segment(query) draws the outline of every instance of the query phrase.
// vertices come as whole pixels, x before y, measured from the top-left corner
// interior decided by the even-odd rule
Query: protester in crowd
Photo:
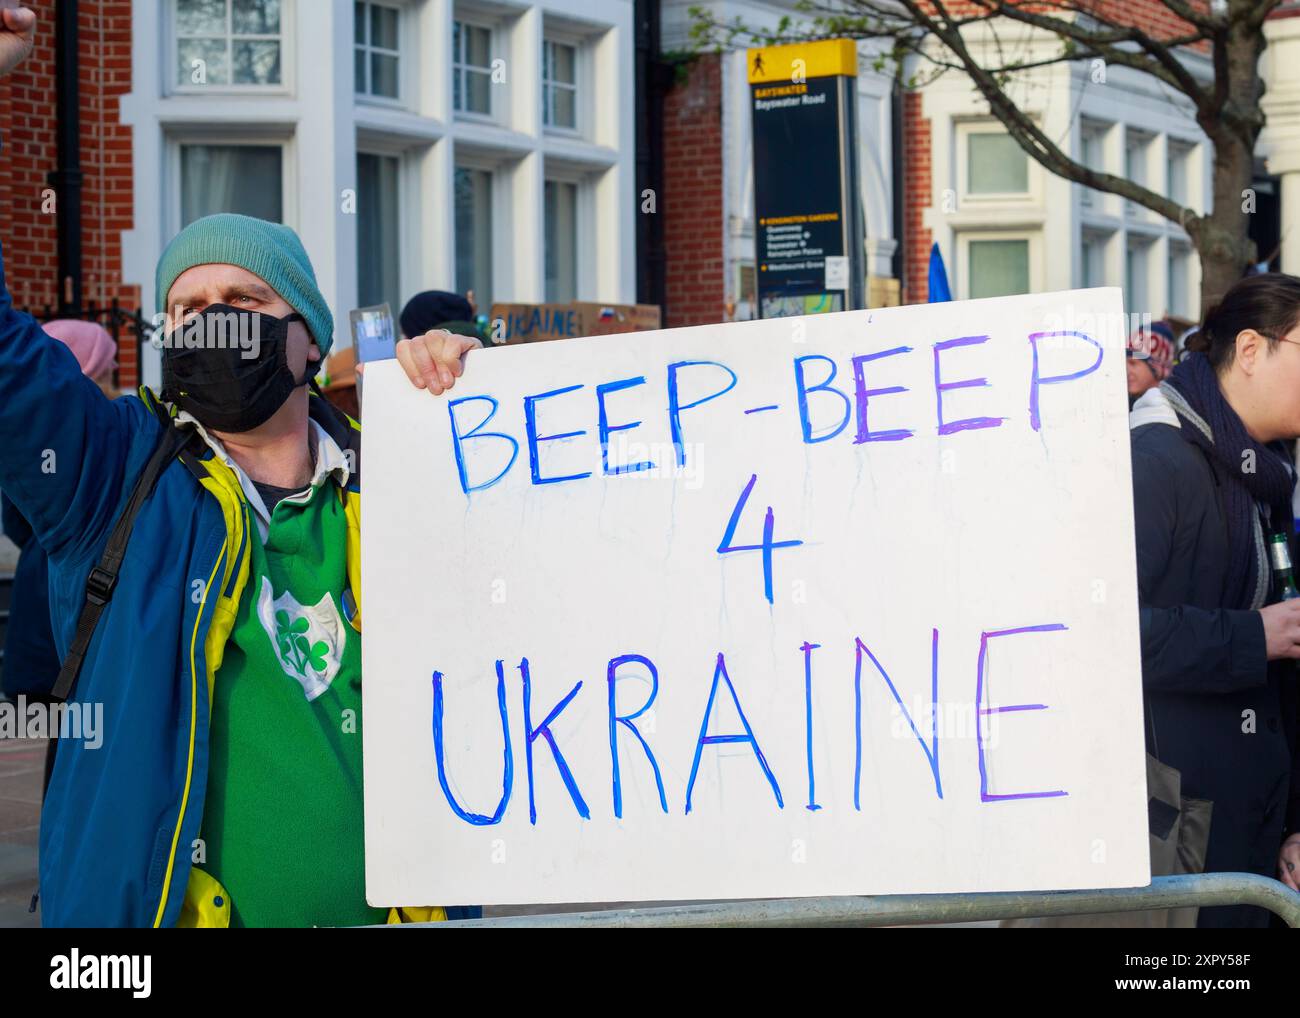
[[[331,354],[325,361],[325,378],[322,390],[326,398],[336,407],[355,420],[360,420],[359,391],[357,385],[357,359],[355,346],[348,346]]]
[[[1138,396],[1144,390],[1141,386],[1148,374],[1142,367],[1151,356],[1145,349],[1142,333],[1138,330],[1131,334],[1126,344],[1126,379],[1129,407],[1132,408]]]
[[[1154,323],[1149,327],[1141,327],[1130,336],[1128,347],[1127,374],[1130,405],[1145,392],[1156,386],[1167,378],[1172,370],[1174,358],[1174,338],[1172,330],[1164,321]]]
[[[474,318],[472,299],[444,291],[425,291],[411,298],[404,307],[399,320],[402,337],[419,336],[435,328],[449,333],[481,339],[480,330]],[[360,388],[358,380],[364,365],[358,365],[356,348],[350,345],[330,355],[325,362],[325,379],[322,390],[328,400],[355,420],[360,418]]]
[[[1271,535],[1291,535],[1294,479],[1281,443],[1300,434],[1300,278],[1276,274],[1242,279],[1207,315],[1169,379],[1140,397],[1130,414],[1147,745],[1151,756],[1180,772],[1182,799],[1212,802],[1205,870],[1277,875],[1294,889],[1300,856],[1300,788],[1292,777],[1297,702],[1295,659],[1300,658],[1300,598],[1275,603],[1268,548]],[[1269,914],[1257,907],[1202,908],[1198,926],[1266,926]]]
[[[48,588],[48,560],[30,525],[5,494],[0,496],[0,520],[5,534],[21,550],[14,573],[4,647],[4,667],[0,682],[0,691],[14,699],[22,695],[27,703],[47,704],[60,667],[50,616]],[[62,318],[45,324],[44,331],[65,344],[73,352],[82,372],[110,399],[115,398],[116,345],[106,329],[94,322]],[[47,790],[57,746],[57,732],[50,732],[46,756],[44,786]]]
[[[419,293],[410,298],[402,310],[399,320],[402,336],[408,337],[421,335],[432,329],[441,329],[454,334],[480,338],[473,305],[467,297],[446,291],[429,290]]]
[[[69,667],[76,662],[78,620],[85,605],[102,604],[71,698],[102,709],[101,745],[68,739],[60,746],[41,820],[40,882],[44,925],[339,925],[401,919],[365,903],[362,837],[359,560],[360,446],[358,429],[307,386],[315,364],[331,347],[334,321],[300,240],[288,227],[241,216],[217,214],[192,223],[167,246],[157,268],[157,294],[166,318],[162,400],[151,393],[105,401],[70,351],[13,308],[0,268],[0,481],[49,555],[50,601],[56,642]],[[454,384],[473,340],[436,331],[401,341],[396,356],[414,384],[438,395]],[[137,515],[115,582],[105,546],[156,449],[168,454]],[[36,16],[21,8],[0,11],[0,74],[6,74],[32,50]],[[405,917],[442,918],[442,908],[403,910]]]

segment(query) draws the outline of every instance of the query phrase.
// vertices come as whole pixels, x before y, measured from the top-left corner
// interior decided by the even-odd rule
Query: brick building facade
[[[386,301],[397,306],[422,289],[472,290],[487,302],[570,300],[630,303],[635,299],[634,131],[632,0],[592,5],[576,0],[532,0],[504,5],[483,0],[221,0],[78,0],[82,314],[118,301],[124,310],[154,317],[153,271],[164,244],[189,222],[211,212],[234,211],[277,219],[299,232],[335,319],[335,333],[348,342],[349,308]],[[0,127],[7,173],[0,185],[8,282],[18,305],[57,316],[66,288],[58,277],[58,196],[50,193],[49,175],[58,168],[55,0],[29,0],[39,19],[37,53],[0,84]],[[159,354],[147,345],[137,354],[135,330],[120,328],[121,384],[159,381]]]
[[[724,321],[726,301],[723,210],[722,77],[719,57],[710,55],[685,65],[676,86],[667,94],[664,105],[663,226],[666,253],[664,325],[668,328]]]
[[[131,0],[98,0],[80,5],[78,79],[80,93],[82,198],[81,219],[83,305],[105,309],[115,299],[132,312],[140,306],[140,287],[123,283],[121,232],[133,228],[133,158],[130,128],[120,123],[118,98],[130,91],[132,78]],[[0,136],[6,171],[0,184],[0,240],[3,244],[8,286],[16,304],[40,315],[56,312],[62,303],[58,267],[56,226],[60,200],[48,179],[57,168],[54,0],[27,0],[38,15],[40,27],[34,56],[0,83]],[[138,378],[135,333],[123,329],[119,337],[119,382],[132,387]]]
[[[932,235],[922,213],[930,204],[932,192],[931,141],[931,123],[923,114],[923,98],[921,92],[913,91],[905,95],[903,101],[903,131],[905,179],[902,184],[904,199],[904,274],[902,282],[902,303],[919,303],[928,300],[928,273]]]

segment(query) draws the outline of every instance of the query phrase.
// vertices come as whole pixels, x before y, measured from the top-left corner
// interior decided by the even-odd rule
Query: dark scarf
[[[1282,443],[1260,444],[1248,434],[1241,420],[1223,396],[1214,371],[1205,355],[1195,351],[1182,360],[1161,387],[1179,418],[1183,437],[1206,452],[1218,479],[1227,518],[1229,541],[1229,562],[1225,585],[1225,608],[1258,609],[1268,600],[1271,576],[1259,508],[1267,508],[1270,531],[1290,534],[1293,528],[1292,497],[1294,482]]]

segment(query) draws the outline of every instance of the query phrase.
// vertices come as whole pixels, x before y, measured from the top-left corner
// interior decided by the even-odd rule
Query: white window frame
[[[1152,165],[1157,135],[1150,131],[1131,125],[1126,125],[1124,133],[1123,170],[1123,178],[1152,190]],[[1124,199],[1125,216],[1132,219],[1146,219],[1149,214],[1145,207],[1130,199]],[[1129,153],[1139,148],[1142,154],[1141,163],[1142,172],[1140,180],[1135,180],[1130,173],[1130,164]]]
[[[1188,314],[1192,304],[1192,258],[1193,250],[1190,244],[1172,238],[1167,241],[1166,264],[1166,313],[1185,318],[1194,318],[1199,317],[1194,313]],[[1176,275],[1181,275],[1183,294],[1183,301],[1181,306],[1175,301],[1174,284]],[[1181,270],[1175,268],[1176,259],[1182,259]]]
[[[399,253],[398,276],[399,293],[406,299],[414,293],[417,282],[424,276],[419,262],[420,256],[419,242],[422,211],[418,173],[419,150],[393,141],[359,133],[356,144],[355,158],[365,155],[395,158],[398,162],[398,249]],[[357,246],[356,256],[358,265],[363,254]],[[401,307],[391,308],[395,317],[400,314]]]
[[[972,242],[1014,240],[1028,241],[1028,293],[1040,292],[1043,287],[1041,257],[1042,236],[1039,230],[1015,230],[1003,231],[963,230],[957,234],[959,299],[970,299],[970,246]]]
[[[164,76],[164,95],[293,95],[292,82],[296,80],[295,49],[293,44],[296,34],[297,0],[281,0],[281,12],[279,42],[281,79],[278,85],[243,84],[183,84],[177,80],[179,52],[179,24],[177,0],[166,0],[163,27],[166,36],[167,70]],[[233,36],[228,31],[226,35],[228,58],[233,46]],[[227,0],[227,26],[229,29],[231,13],[231,0]],[[241,38],[261,39],[270,37],[254,36]]]
[[[596,288],[598,247],[596,205],[596,187],[600,174],[589,169],[550,159],[544,168],[543,180],[575,185],[575,300],[599,300]],[[544,195],[539,209],[544,245],[545,241],[545,203]],[[543,266],[543,287],[545,282],[544,264]]]
[[[1165,191],[1170,198],[1186,207],[1193,207],[1192,182],[1192,161],[1196,148],[1196,144],[1174,136],[1166,136]],[[1179,197],[1174,196],[1172,186],[1173,168],[1176,163],[1181,165],[1183,180],[1183,195]]]
[[[360,0],[367,6],[367,37],[369,33],[369,8],[375,6],[396,10],[398,14],[398,49],[394,51],[372,45],[368,38],[364,44],[354,37],[352,50],[354,62],[356,52],[361,49],[367,55],[366,66],[367,84],[371,83],[371,72],[369,55],[373,52],[396,57],[398,62],[398,94],[395,98],[355,90],[355,81],[353,92],[356,103],[395,108],[409,108],[411,92],[410,80],[407,38],[416,38],[415,26],[412,22],[412,6],[404,0]]]
[[[280,131],[260,135],[227,125],[220,129],[191,127],[169,130],[166,139],[165,211],[162,220],[165,240],[174,237],[180,232],[182,214],[181,147],[189,145],[201,145],[217,147],[279,147],[281,151],[281,200],[284,224],[296,230],[298,226],[297,205],[297,155],[293,137]]]
[[[994,204],[1006,204],[1023,205],[1039,202],[1041,194],[1041,182],[1037,164],[1028,153],[1024,153],[1027,173],[1025,191],[997,192],[971,192],[969,188],[969,137],[978,134],[1009,135],[1006,130],[998,120],[969,120],[955,122],[956,143],[955,152],[956,191],[959,197],[959,204],[975,206]]]
[[[452,188],[448,198],[448,210],[452,220],[451,235],[451,291],[460,292],[460,281],[456,275],[455,196],[454,173],[460,169],[484,171],[490,174],[489,192],[492,211],[490,272],[493,303],[503,303],[502,296],[498,291],[512,276],[510,241],[510,209],[512,166],[502,160],[470,150],[457,150],[454,154],[452,173]],[[476,312],[488,314],[491,308],[482,304],[481,293],[476,293]]]
[[[1078,287],[1083,288],[1111,285],[1112,275],[1110,261],[1110,254],[1115,238],[1115,233],[1085,228],[1080,233]],[[1086,276],[1087,250],[1091,246],[1099,251],[1100,273],[1101,279],[1097,281],[1089,281]]]
[[[451,74],[453,79],[448,83],[451,99],[450,105],[453,118],[484,123],[496,123],[500,118],[501,111],[496,100],[494,84],[491,79],[494,61],[499,57],[499,48],[502,43],[500,25],[474,12],[455,11],[453,18]],[[488,113],[455,108],[455,78],[469,69],[479,70],[479,66],[460,63],[460,56],[455,50],[455,36],[454,27],[455,23],[486,30],[489,34],[488,58],[489,63],[486,69],[489,81],[488,98]],[[468,88],[462,87],[462,98],[468,95]]]
[[[1107,159],[1107,137],[1113,125],[1086,118],[1081,121],[1080,131],[1079,162],[1090,169],[1100,172],[1108,172]],[[1085,209],[1096,210],[1104,204],[1105,198],[1104,194],[1084,185],[1079,184],[1080,203]],[[1090,141],[1095,144],[1099,158],[1092,163],[1086,157],[1085,144]]]
[[[1127,311],[1130,315],[1150,312],[1154,319],[1159,314],[1151,305],[1154,296],[1152,282],[1153,274],[1159,254],[1157,237],[1138,232],[1128,232],[1125,238],[1123,288]],[[1145,272],[1141,284],[1145,292],[1140,295],[1146,307],[1139,306],[1130,286],[1131,275],[1129,267],[1133,251],[1139,248],[1143,250],[1145,259]],[[1162,278],[1164,266],[1160,266]]]
[[[543,37],[542,73],[540,95],[542,110],[541,122],[544,131],[551,134],[574,137],[582,136],[585,132],[585,120],[583,100],[588,91],[584,87],[584,62],[585,48],[581,39],[560,33],[546,32]],[[573,50],[574,81],[572,85],[547,78],[545,52],[546,46],[564,46]],[[574,99],[574,126],[559,125],[548,121],[548,91],[557,88],[572,91]]]

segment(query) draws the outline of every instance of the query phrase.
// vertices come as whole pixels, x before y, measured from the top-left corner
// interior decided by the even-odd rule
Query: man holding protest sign
[[[44,925],[339,925],[403,919],[366,905],[363,880],[360,764],[359,427],[308,388],[314,365],[330,349],[334,323],[300,240],[284,225],[221,214],[193,222],[170,243],[157,268],[157,296],[165,315],[164,402],[143,387],[139,396],[106,402],[66,348],[50,338],[0,290],[0,481],[50,556],[51,613],[65,666],[56,694],[103,705],[103,745],[63,742],[42,817],[41,880]],[[435,331],[403,342],[396,351],[413,384],[437,394],[453,385],[475,340]],[[32,49],[36,15],[21,8],[0,12],[0,75],[12,70]],[[410,910],[419,918],[441,918],[441,908]]]

